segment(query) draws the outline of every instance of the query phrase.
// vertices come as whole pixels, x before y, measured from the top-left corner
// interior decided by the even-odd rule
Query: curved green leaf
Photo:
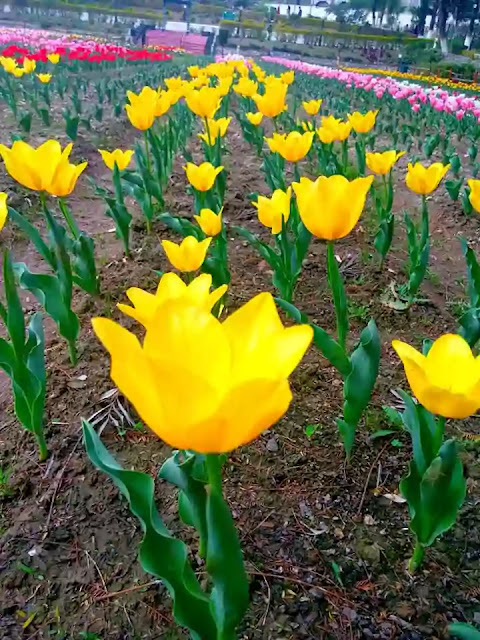
[[[93,428],[87,421],[83,420],[83,432],[86,451],[91,461],[99,470],[108,475],[127,500],[131,511],[138,519],[144,533],[139,552],[140,563],[145,571],[162,579],[173,600],[173,614],[176,621],[181,625],[188,628],[196,640],[217,640],[216,625],[209,608],[209,598],[202,590],[188,559],[188,551],[185,544],[171,535],[163,523],[154,503],[154,481],[148,474],[123,469],[104,446]]]
[[[468,624],[464,623],[457,623],[459,622],[448,625],[448,632],[452,635],[463,640],[480,640],[480,631],[474,627]]]

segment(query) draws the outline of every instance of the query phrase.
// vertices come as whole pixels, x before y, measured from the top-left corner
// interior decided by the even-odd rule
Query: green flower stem
[[[78,363],[78,357],[75,340],[71,342],[68,342],[68,351],[71,364],[74,366]]]
[[[65,200],[63,198],[59,198],[59,206],[63,216],[73,237],[77,239],[80,233],[79,229],[75,221],[71,212],[66,204]]]
[[[149,146],[148,139],[148,130],[144,130],[144,137],[146,157],[148,174],[151,175],[151,162]],[[147,233],[150,234],[152,230],[152,224],[150,219],[146,218],[146,223]],[[150,205],[150,211],[152,207],[152,197],[150,193],[148,194]]]
[[[342,166],[344,174],[345,175],[347,170],[348,164],[348,141],[347,139],[342,141]]]
[[[337,330],[337,338],[341,347],[345,352],[346,344],[346,339],[348,331],[348,319],[347,302],[343,283],[334,251],[334,243],[331,241],[327,241],[327,273],[328,281],[332,294],[336,316]]]
[[[48,456],[48,451],[46,442],[43,430],[43,427],[34,433],[36,438],[39,450],[39,458],[40,462],[44,462]]]
[[[221,460],[219,454],[207,454],[205,460],[207,474],[210,491],[222,495],[222,469]]]
[[[421,244],[422,246],[429,241],[429,215],[428,211],[426,195],[422,195],[422,199],[421,220],[422,224],[421,229]]]
[[[425,552],[425,548],[422,544],[417,541],[414,548],[413,554],[409,561],[408,568],[410,573],[414,573],[418,569],[422,562],[424,558]]]

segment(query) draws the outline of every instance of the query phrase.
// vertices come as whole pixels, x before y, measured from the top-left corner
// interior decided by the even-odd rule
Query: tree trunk
[[[424,35],[425,29],[425,25],[429,7],[429,3],[428,0],[422,0],[419,8],[418,21],[418,35]]]
[[[377,0],[372,0],[372,26],[375,26],[376,20],[377,4]]]
[[[435,0],[435,1],[432,6],[432,11],[429,28],[428,33],[428,37],[432,39],[437,17],[438,9],[438,0]]]
[[[475,23],[478,18],[479,14],[480,4],[480,0],[477,0],[474,5],[472,9],[472,15],[469,23],[469,27],[468,32],[465,38],[464,44],[467,49],[471,49],[472,44],[474,37]]]
[[[444,54],[448,53],[448,47],[446,35],[446,24],[448,16],[447,7],[447,0],[439,0],[438,17],[438,30],[441,49],[442,53]]]

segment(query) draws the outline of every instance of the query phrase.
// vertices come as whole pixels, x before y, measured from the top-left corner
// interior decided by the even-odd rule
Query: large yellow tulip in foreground
[[[92,321],[95,333],[111,355],[111,377],[118,388],[132,403],[142,419],[160,438],[173,447],[204,453],[228,452],[251,441],[279,420],[287,410],[292,398],[288,378],[303,356],[311,341],[313,330],[307,325],[283,328],[271,294],[262,292],[232,314],[222,323],[209,312],[182,299],[170,300],[159,306],[147,328],[142,345],[136,336],[110,319],[97,318]]]

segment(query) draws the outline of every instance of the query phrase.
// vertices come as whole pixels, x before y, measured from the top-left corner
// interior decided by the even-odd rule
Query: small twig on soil
[[[366,495],[371,475],[375,466],[376,466],[384,451],[390,444],[390,439],[382,448],[378,454],[370,467],[365,483],[361,499],[359,506],[357,510],[357,517],[361,515],[362,510]]]
[[[329,595],[333,595],[338,598],[347,601],[347,599],[337,592],[333,592],[316,584],[307,582],[302,580],[278,573],[274,573],[257,571],[247,570],[247,574],[252,575],[257,575],[263,577],[269,577],[279,579],[288,582],[294,583],[309,589],[316,589],[324,593]]]
[[[94,559],[87,550],[83,550],[89,560],[92,562],[96,569],[100,578],[105,592],[108,592],[107,586],[102,574],[98,566],[98,565]]]
[[[77,441],[69,455],[58,476],[56,484],[53,493],[48,514],[44,533],[42,537],[42,541],[44,541],[48,535],[49,531],[49,527],[53,511],[55,500],[59,489],[62,482],[65,471],[71,459],[82,439],[80,435]]]
[[[253,532],[260,528],[270,517],[274,512],[275,514],[276,509],[272,509],[262,521],[251,530],[246,532],[244,535],[249,535],[253,534]]]
[[[122,590],[115,592],[107,593],[103,595],[96,598],[95,599],[96,602],[105,600],[130,593],[140,590],[144,588],[148,588],[154,585],[161,583],[161,580],[154,580],[144,584],[138,585]]]

